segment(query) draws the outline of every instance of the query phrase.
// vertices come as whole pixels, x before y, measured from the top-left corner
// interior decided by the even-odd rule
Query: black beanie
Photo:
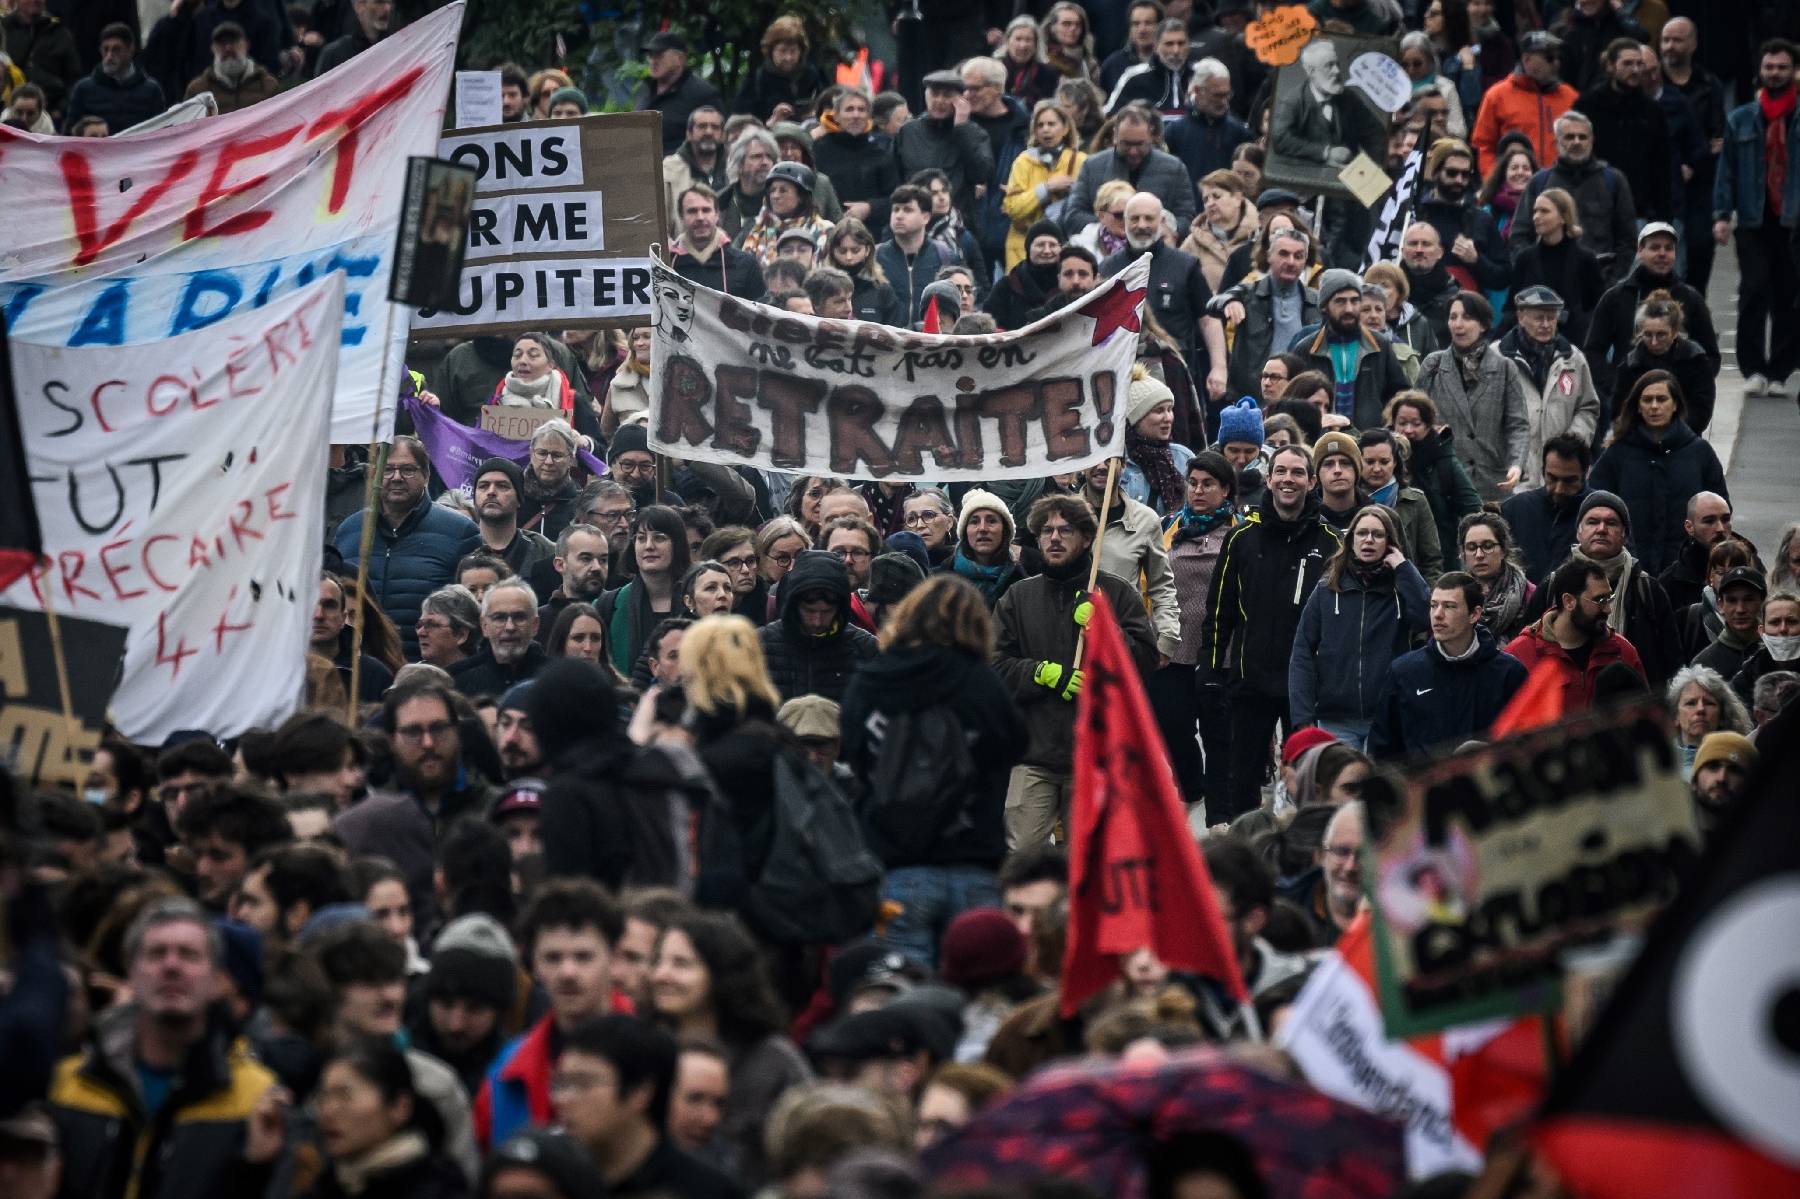
[[[1025,239],[1025,245],[1028,251],[1031,245],[1041,236],[1051,236],[1056,238],[1060,244],[1066,242],[1062,229],[1053,221],[1045,219],[1035,223],[1028,229]]]
[[[615,458],[624,452],[639,451],[648,452],[647,437],[647,427],[641,423],[634,422],[618,427],[609,444],[608,451],[609,457]]]
[[[522,498],[524,493],[524,481],[522,469],[518,464],[504,457],[495,456],[487,459],[480,464],[473,477],[473,482],[478,483],[483,476],[495,472],[503,473],[509,480],[516,494]]]
[[[618,702],[612,681],[600,667],[586,660],[567,658],[550,662],[535,677],[524,707],[528,714],[545,760],[553,762],[583,741],[612,739],[618,731]]]
[[[471,949],[451,948],[438,951],[431,956],[431,969],[425,978],[424,989],[428,999],[469,999],[502,1012],[510,1010],[515,998],[516,968],[512,961]]]

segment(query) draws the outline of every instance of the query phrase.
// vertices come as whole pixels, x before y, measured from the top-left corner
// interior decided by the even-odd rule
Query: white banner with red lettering
[[[157,344],[154,355],[129,347],[66,348],[13,340],[11,354],[18,409],[45,549],[40,565],[4,593],[4,604],[42,609],[47,591],[55,612],[129,625],[122,676],[111,703],[112,721],[133,742],[155,744],[177,728],[204,728],[222,737],[275,723],[296,709],[303,695],[311,624],[322,554],[328,440],[346,288],[340,272],[297,292]]]
[[[87,139],[40,136],[0,127],[0,207],[9,229],[0,242],[0,307],[15,338],[73,348],[139,345],[171,338],[265,306],[336,270],[348,277],[340,372],[345,388],[335,399],[331,440],[359,444],[390,432],[411,310],[386,302],[407,157],[436,153],[463,7],[454,2],[380,42],[321,78],[235,113],[123,138]],[[385,361],[389,395],[378,397]]]

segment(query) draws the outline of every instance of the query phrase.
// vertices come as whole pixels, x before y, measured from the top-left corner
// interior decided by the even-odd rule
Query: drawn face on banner
[[[694,314],[695,294],[694,287],[678,277],[663,275],[658,277],[653,293],[653,308],[656,328],[658,332],[679,342],[687,342]]]

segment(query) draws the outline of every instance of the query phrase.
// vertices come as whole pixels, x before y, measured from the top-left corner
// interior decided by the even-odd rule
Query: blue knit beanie
[[[1235,404],[1225,408],[1220,414],[1218,442],[1221,446],[1234,443],[1249,443],[1260,447],[1264,442],[1263,420],[1258,405],[1251,397],[1245,396]]]

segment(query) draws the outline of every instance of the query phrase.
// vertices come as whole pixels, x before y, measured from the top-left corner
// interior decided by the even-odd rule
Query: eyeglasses
[[[209,790],[212,784],[204,780],[182,784],[169,784],[159,787],[157,793],[159,800],[166,804],[173,804],[185,795],[200,795]]]
[[[732,570],[753,570],[756,566],[756,559],[753,555],[729,557],[720,559],[721,564]]]
[[[1499,543],[1495,541],[1485,541],[1477,543],[1465,543],[1464,548],[1465,555],[1484,555],[1496,552],[1501,548]]]
[[[1349,860],[1355,857],[1359,850],[1359,846],[1327,845],[1323,847],[1326,856],[1334,860],[1343,861]]]
[[[1106,210],[1103,215],[1112,217],[1116,219],[1123,219],[1125,212],[1124,207]]]
[[[846,547],[838,547],[828,551],[847,561],[852,560],[861,561],[871,559],[873,555],[869,550],[865,549]]]
[[[535,612],[496,611],[483,614],[483,619],[499,625],[526,624],[535,616]]]
[[[441,618],[420,619],[415,626],[416,630],[421,633],[428,632],[449,630],[452,626],[448,621]]]
[[[403,478],[411,478],[419,476],[422,472],[421,468],[416,465],[388,465],[383,468],[382,478],[396,477]]]
[[[423,744],[426,740],[443,741],[455,732],[456,726],[447,720],[424,725],[406,725],[396,728],[394,735],[398,740],[411,744]]]
[[[609,510],[593,509],[588,514],[593,521],[609,524],[620,525],[628,523],[633,511],[630,507]]]
[[[1359,540],[1368,539],[1366,540],[1383,539],[1387,536],[1384,530],[1376,528],[1377,529],[1358,529],[1353,532],[1353,537]]]
[[[948,518],[948,514],[937,510],[909,513],[904,518],[904,524],[908,526],[918,526],[925,525],[934,520]]]
[[[790,567],[795,560],[796,555],[792,553],[773,553],[768,556],[771,562],[780,567],[785,568]]]
[[[533,449],[531,453],[532,459],[540,461],[551,462],[566,461],[571,457],[567,452],[546,449]]]
[[[1466,168],[1441,167],[1439,171],[1439,177],[1444,179],[1469,178],[1472,172]]]

